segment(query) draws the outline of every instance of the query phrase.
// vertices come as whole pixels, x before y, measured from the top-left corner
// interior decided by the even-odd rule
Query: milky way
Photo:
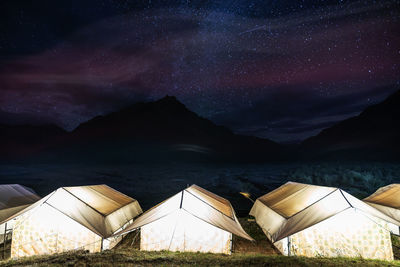
[[[4,122],[26,121],[34,123],[51,122],[71,130],[81,123],[97,115],[107,113],[140,101],[151,101],[167,95],[174,95],[192,110],[216,123],[228,126],[236,132],[264,137],[283,142],[294,142],[315,134],[338,121],[357,114],[369,105],[379,102],[389,94],[400,88],[399,76],[400,48],[400,14],[397,1],[370,1],[322,4],[318,2],[306,4],[300,1],[275,1],[205,3],[201,2],[150,4],[138,7],[127,1],[103,1],[83,8],[78,2],[72,2],[65,13],[64,23],[71,23],[64,32],[60,20],[53,16],[46,17],[46,7],[42,7],[40,15],[32,16],[37,9],[11,4],[5,7],[16,15],[7,25],[6,34],[0,37],[0,119]],[[28,25],[17,35],[12,33],[17,24]],[[101,14],[96,17],[92,12]]]

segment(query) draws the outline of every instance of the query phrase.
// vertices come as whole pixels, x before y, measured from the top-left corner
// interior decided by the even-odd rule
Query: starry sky
[[[400,1],[304,1],[296,0],[222,1],[183,1],[89,0],[85,1],[61,0],[24,1],[4,0],[0,2],[0,123],[54,123],[70,131],[81,123],[95,116],[108,113],[140,101],[152,101],[167,95],[174,95],[190,109],[218,124],[227,126],[237,133],[263,137],[284,143],[298,142],[341,120],[358,114],[368,106],[381,101],[400,87]]]

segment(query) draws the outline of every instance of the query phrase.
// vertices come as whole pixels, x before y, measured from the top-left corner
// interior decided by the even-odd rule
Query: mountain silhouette
[[[300,159],[397,159],[400,148],[400,91],[397,91],[381,103],[369,107],[357,116],[343,121],[302,142],[299,146],[284,146],[267,139],[234,134],[230,129],[215,124],[209,120],[201,117],[188,109],[173,96],[167,96],[157,101],[135,104],[118,111],[102,116],[98,116],[80,125],[70,133],[54,125],[12,125],[0,124],[0,160],[28,160],[50,162],[111,162],[115,163],[134,162],[175,161],[201,161],[216,162],[223,161],[246,162],[261,162]]]
[[[380,103],[367,108],[357,116],[344,120],[329,128],[325,129],[319,134],[304,141],[301,146],[302,151],[306,150],[314,155],[314,157],[325,156],[341,156],[345,158],[372,159],[394,159],[399,156],[400,148],[400,91],[397,91]]]
[[[245,161],[260,161],[281,159],[282,153],[282,146],[270,140],[249,136],[237,135],[227,128],[216,125],[211,121],[201,117],[188,109],[173,96],[167,96],[157,101],[145,103],[138,103],[113,113],[103,116],[98,116],[80,125],[72,132],[50,145],[47,150],[49,157],[61,159],[66,158],[71,159],[120,162],[131,161],[183,160],[222,160]]]

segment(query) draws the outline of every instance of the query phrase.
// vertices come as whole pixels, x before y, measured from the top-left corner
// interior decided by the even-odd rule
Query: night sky
[[[227,126],[239,133],[264,137],[281,142],[296,142],[314,134],[338,121],[358,114],[369,105],[377,103],[400,88],[400,1],[267,1],[165,1],[91,0],[83,1],[61,0],[32,1],[2,0],[0,4],[0,123],[54,123],[68,130],[97,115],[106,114],[139,101],[152,101],[167,95],[174,95],[191,110],[219,124]]]

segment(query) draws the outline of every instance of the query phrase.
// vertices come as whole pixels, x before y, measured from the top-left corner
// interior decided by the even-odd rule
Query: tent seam
[[[224,229],[220,227],[210,223],[211,222],[208,222],[201,218],[195,215],[184,208],[181,209],[183,210],[189,214],[208,224],[220,229],[227,232],[234,234],[235,233],[233,233],[230,231],[226,229]],[[253,240],[255,239],[252,239],[246,232],[244,233],[248,236]],[[235,220],[234,222],[237,224],[237,223]],[[240,236],[236,234],[235,234],[235,235]]]
[[[54,191],[48,196],[46,200],[43,201],[43,203],[42,203],[36,207],[35,206],[32,210],[42,206],[44,204],[48,204],[46,203],[49,198],[51,198],[52,195],[56,193],[54,192],[58,191],[56,190]],[[29,218],[25,218],[26,219],[21,222],[22,223],[27,219]],[[36,202],[32,204],[33,206]],[[32,215],[32,214],[28,216],[29,217]],[[28,205],[28,207],[26,209],[30,207]],[[37,201],[41,201],[42,200],[39,200]],[[23,211],[22,209],[20,212]]]
[[[125,196],[130,199],[132,199],[132,201],[129,201],[127,204],[123,205],[122,205],[118,202],[112,199],[106,195],[100,192],[94,188],[97,185],[88,186],[89,188],[90,189],[94,191],[98,194],[99,194],[104,197],[108,200],[114,203],[118,206],[120,206],[119,208],[104,215],[107,216],[121,208],[127,205],[132,203],[132,202],[136,200],[132,198],[123,194],[104,184],[102,185],[106,186],[109,190],[110,189],[119,194],[121,194]]]
[[[291,219],[291,218],[307,209],[312,206],[321,201],[338,190],[339,190],[337,187],[336,189],[329,193],[313,203],[309,205],[303,209],[297,212],[289,217],[285,217],[287,221],[288,220]]]
[[[69,193],[71,195],[75,198],[79,200],[79,201],[83,203],[87,206],[93,210],[97,213],[101,215],[101,216],[105,218],[107,215],[104,214],[97,210],[93,207],[78,197],[67,190],[63,187],[62,188],[62,189]]]
[[[354,207],[350,202],[345,196],[341,189],[339,189],[340,192],[346,201],[350,206],[350,207],[354,208]]]
[[[93,233],[103,238],[107,238],[106,237],[102,235],[104,234],[98,233],[96,232],[84,225],[75,219],[63,212],[49,203],[46,202],[44,203],[48,205],[57,211],[71,219],[76,222],[80,225],[84,227]]]
[[[159,220],[169,215],[178,210],[180,209],[176,209],[172,211],[154,220],[150,222],[134,228],[124,232],[125,229],[119,232],[114,235],[110,236],[111,237],[119,236],[125,234],[127,234],[133,231],[137,230],[137,229],[154,222]],[[138,219],[144,215],[144,213],[138,218]],[[132,225],[135,223],[133,222],[131,225]]]
[[[234,221],[235,221],[234,218],[231,217],[222,212],[211,205],[205,201],[195,195],[188,191],[184,190],[185,191],[193,196],[199,200],[215,210],[225,216]],[[232,210],[232,207],[231,208]]]
[[[346,207],[345,209],[341,210],[341,211],[334,214],[325,218],[322,220],[314,224],[302,229],[283,237],[277,236],[281,238],[278,239],[278,238],[272,242],[274,243],[281,240],[282,239],[286,237],[291,236],[302,231],[314,226],[335,216],[347,210],[348,209],[353,208],[355,207]]]

